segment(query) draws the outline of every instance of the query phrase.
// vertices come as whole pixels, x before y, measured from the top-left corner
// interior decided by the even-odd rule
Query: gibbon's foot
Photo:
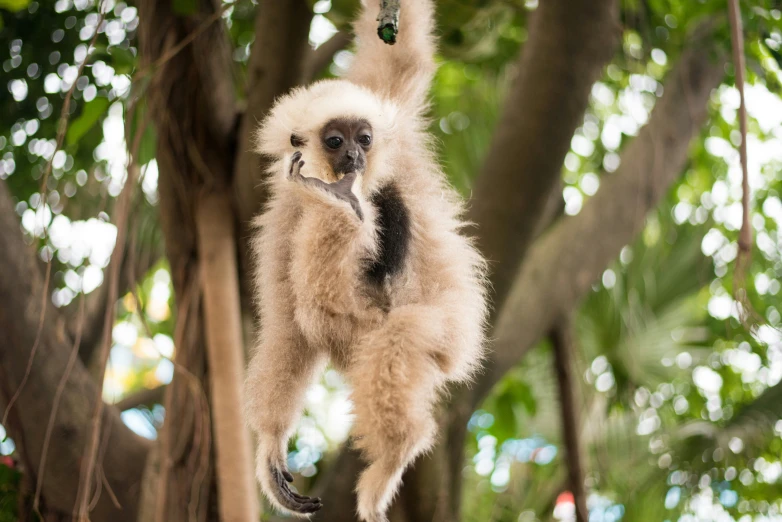
[[[358,175],[356,172],[351,172],[344,175],[339,181],[332,183],[327,183],[315,178],[302,176],[300,173],[301,168],[305,165],[305,161],[301,161],[302,153],[298,151],[292,155],[292,161],[289,173],[289,179],[311,186],[330,193],[338,199],[348,202],[356,213],[359,219],[363,221],[363,212],[356,196],[352,191],[352,187]]]
[[[297,494],[290,489],[288,483],[293,481],[293,476],[286,470],[280,470],[271,464],[270,471],[273,479],[278,488],[278,494],[275,495],[276,500],[286,509],[293,512],[303,514],[309,514],[314,513],[321,509],[322,505],[320,497],[310,497]]]

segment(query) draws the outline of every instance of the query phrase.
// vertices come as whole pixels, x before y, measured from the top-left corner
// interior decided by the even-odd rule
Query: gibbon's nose
[[[358,158],[358,151],[355,149],[351,149],[346,152],[347,157],[351,160],[354,161]]]

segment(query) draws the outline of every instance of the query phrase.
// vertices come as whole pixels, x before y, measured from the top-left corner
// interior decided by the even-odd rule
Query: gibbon
[[[411,0],[402,4],[397,45],[387,46],[376,36],[377,1],[364,6],[354,27],[359,45],[346,79],[322,81],[280,97],[258,132],[259,151],[273,159],[268,182],[270,201],[256,221],[258,230],[253,240],[260,330],[245,385],[246,419],[258,438],[256,475],[266,496],[277,509],[303,517],[320,509],[321,500],[292,492],[286,461],[288,440],[301,413],[306,389],[328,360],[351,385],[355,417],[352,438],[368,465],[357,482],[358,515],[367,522],[382,522],[406,467],[431,448],[437,431],[432,409],[447,382],[468,381],[481,363],[487,311],[484,260],[463,234],[462,203],[437,164],[423,114],[428,109],[427,94],[434,71],[433,1]]]

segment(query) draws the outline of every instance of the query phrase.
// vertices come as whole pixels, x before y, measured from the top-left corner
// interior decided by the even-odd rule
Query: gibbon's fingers
[[[292,491],[288,485],[293,479],[292,475],[286,470],[278,470],[273,464],[270,469],[274,482],[277,486],[278,490],[274,494],[275,498],[280,505],[291,512],[303,514],[309,514],[317,512],[323,505],[319,497],[310,497],[298,494]]]
[[[317,189],[322,190],[331,194],[337,199],[348,202],[360,220],[364,221],[364,215],[357,197],[352,191],[353,184],[357,178],[358,172],[351,172],[344,175],[339,181],[332,183],[326,183],[319,179],[312,177],[307,177],[300,174],[301,167],[305,165],[305,161],[297,161],[296,155],[300,158],[302,153],[296,152],[293,158],[293,162],[291,168],[291,179]]]
[[[296,151],[293,155],[288,177],[291,179],[297,179],[301,177],[300,172],[301,169],[305,163],[300,160],[302,156],[302,152]]]

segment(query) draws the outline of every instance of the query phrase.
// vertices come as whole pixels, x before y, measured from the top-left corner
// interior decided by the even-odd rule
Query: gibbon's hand
[[[273,480],[278,489],[275,495],[276,500],[286,509],[296,513],[307,514],[314,513],[321,509],[322,505],[320,497],[311,497],[300,495],[292,491],[287,483],[293,482],[293,477],[286,469],[279,469],[271,463],[269,469]]]
[[[332,183],[327,183],[315,178],[302,176],[300,173],[301,168],[305,165],[305,161],[301,161],[302,153],[298,151],[293,154],[289,175],[290,180],[302,183],[314,187],[332,194],[338,199],[348,202],[356,213],[361,222],[364,218],[362,209],[356,196],[352,191],[352,187],[358,175],[356,172],[351,172],[344,175],[339,181]]]

